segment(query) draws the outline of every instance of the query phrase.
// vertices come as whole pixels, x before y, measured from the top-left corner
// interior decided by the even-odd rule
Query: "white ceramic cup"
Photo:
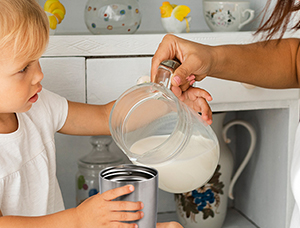
[[[242,27],[252,21],[254,17],[254,10],[250,9],[250,2],[242,1],[203,1],[203,6],[204,16],[207,24],[212,31],[221,32],[239,31]]]

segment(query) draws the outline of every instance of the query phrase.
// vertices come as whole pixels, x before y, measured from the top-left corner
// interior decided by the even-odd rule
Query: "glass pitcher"
[[[160,64],[154,83],[144,83],[132,87],[125,92],[118,98],[111,111],[109,123],[112,136],[116,143],[134,164],[145,165],[157,169],[159,173],[159,188],[165,191],[173,193],[180,193],[190,191],[205,184],[212,176],[218,163],[219,157],[219,146],[217,138],[211,127],[204,122],[199,114],[178,99],[169,88],[171,85],[171,78],[175,69],[179,66],[179,63],[173,60],[167,60]]]

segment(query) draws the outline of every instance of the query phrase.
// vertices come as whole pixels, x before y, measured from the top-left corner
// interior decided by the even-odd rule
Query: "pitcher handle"
[[[239,24],[238,28],[240,29],[245,25],[251,21],[254,17],[254,12],[256,11],[249,9],[247,9],[242,12],[242,17],[245,17],[246,12],[250,13],[249,14],[249,16],[247,20],[240,24]]]
[[[230,199],[234,199],[233,194],[233,188],[235,184],[236,181],[247,164],[251,157],[253,153],[256,143],[256,139],[257,139],[255,130],[252,125],[251,126],[248,122],[241,120],[235,120],[228,123],[223,127],[222,134],[224,140],[227,144],[231,142],[232,141],[228,138],[227,138],[226,134],[229,128],[234,125],[241,125],[245,127],[249,132],[250,133],[251,141],[250,147],[243,161],[237,170],[230,183],[228,196]]]

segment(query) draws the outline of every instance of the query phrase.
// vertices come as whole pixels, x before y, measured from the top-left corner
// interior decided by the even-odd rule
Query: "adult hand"
[[[160,63],[165,60],[172,59],[177,59],[181,62],[181,66],[178,67],[174,73],[174,77],[172,77],[172,85],[176,87],[180,86],[181,90],[185,91],[189,88],[192,83],[196,81],[200,81],[207,76],[208,73],[213,69],[216,64],[216,53],[213,47],[186,40],[170,34],[167,34],[163,39],[158,48],[152,59],[151,76],[152,82],[156,74],[157,70]],[[174,94],[177,96],[179,94]]]
[[[92,228],[96,227],[107,228],[121,227],[128,228],[136,228],[138,224],[130,224],[120,222],[122,221],[135,221],[141,219],[143,216],[143,212],[138,210],[140,210],[143,208],[143,204],[141,202],[119,201],[111,201],[119,197],[128,194],[134,191],[134,186],[130,185],[125,186],[109,190],[101,194],[97,194],[89,198],[83,202],[76,208],[78,221],[80,225],[78,227]]]
[[[206,77],[211,68],[212,64],[214,61],[214,53],[212,47],[189,41],[170,34],[167,34],[163,39],[158,48],[152,60],[151,75],[151,81],[153,81],[160,63],[165,60],[172,59],[177,59],[182,63],[175,71],[171,80],[172,85],[171,89],[178,98],[196,111],[201,112],[203,120],[210,124],[212,123],[212,113],[207,101],[211,101],[212,99],[211,95],[203,89],[191,87],[191,86],[195,81],[199,81]]]

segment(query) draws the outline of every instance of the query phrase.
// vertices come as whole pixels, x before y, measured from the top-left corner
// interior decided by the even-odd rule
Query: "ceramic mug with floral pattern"
[[[242,1],[203,1],[203,6],[204,16],[207,24],[212,31],[219,32],[225,32],[238,31],[245,25],[252,21],[254,17],[254,10],[250,9],[250,2]]]

